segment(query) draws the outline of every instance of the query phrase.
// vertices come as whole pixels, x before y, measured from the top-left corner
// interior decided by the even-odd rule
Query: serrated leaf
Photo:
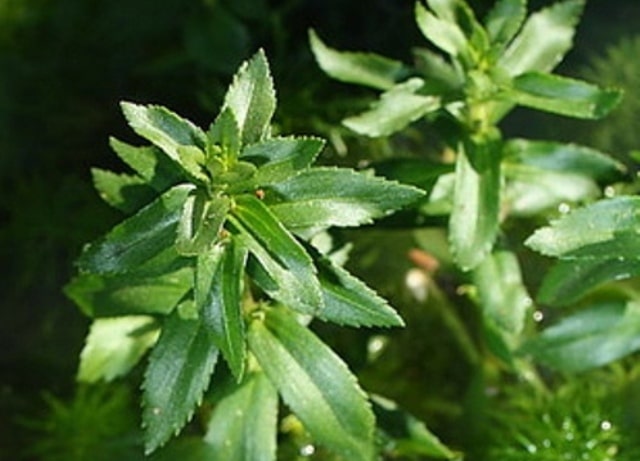
[[[415,16],[418,26],[424,37],[437,47],[444,51],[452,57],[456,57],[463,54],[468,53],[468,46],[467,39],[457,23],[451,18],[447,20],[439,18],[433,14],[422,5],[418,0],[415,5]]]
[[[353,52],[341,52],[327,46],[319,37],[312,28],[309,32],[309,38],[311,49],[318,64],[325,73],[334,78],[343,82],[359,84],[382,90],[389,89],[409,72],[402,63],[373,53]]]
[[[499,65],[513,77],[529,71],[547,72],[553,69],[562,59],[566,53],[571,47],[576,25],[584,7],[584,0],[567,0],[555,4],[531,15],[526,21],[520,32],[499,59]]]
[[[208,386],[218,355],[218,351],[199,319],[187,320],[174,313],[165,320],[160,337],[150,356],[143,384],[143,424],[145,428],[145,453],[149,454],[165,443],[173,435],[179,432],[190,418]]]
[[[638,239],[638,229],[640,229],[640,197],[627,196],[603,200],[573,211],[559,219],[551,222],[551,225],[537,230],[525,243],[529,247],[545,255],[570,259],[578,258],[607,259],[621,258],[619,259],[636,258],[640,252],[640,239]]]
[[[256,319],[251,323],[248,336],[250,349],[271,381],[278,389],[284,401],[302,422],[314,439],[350,461],[370,461],[373,457],[373,441],[374,417],[365,395],[357,384],[356,380],[342,360],[313,334],[283,309],[274,309],[264,312],[264,319]]]
[[[532,356],[536,360],[553,368],[567,372],[578,372],[607,364],[640,349],[640,305],[632,301],[626,303],[612,301],[612,302],[594,305],[568,317],[546,329],[523,346],[521,353]]]
[[[620,102],[622,94],[618,89],[603,89],[585,82],[564,77],[534,72],[529,72],[513,79],[511,88],[506,91],[507,99],[520,105],[548,112],[576,118],[591,119],[596,119],[604,117]]]
[[[256,165],[258,169],[252,180],[258,187],[280,182],[286,179],[311,165],[324,146],[324,140],[319,138],[303,137],[288,137],[284,138],[273,138],[246,147],[239,157]]]
[[[204,439],[207,444],[212,447],[215,453],[215,459],[230,461],[274,461],[276,457],[278,395],[276,390],[263,372],[254,372],[247,375],[243,383],[234,389],[217,402]]]
[[[455,172],[455,181],[452,210],[449,223],[450,230],[449,234],[451,249],[455,262],[464,270],[472,269],[482,261],[490,251],[497,235],[498,227],[501,181],[500,158],[499,153],[490,151],[491,146],[486,146],[475,153],[486,164],[481,172],[476,171],[467,157],[469,153],[462,149],[458,154]],[[469,144],[468,149],[474,147]]]
[[[235,158],[239,155],[242,143],[240,128],[233,112],[231,108],[226,107],[211,125],[207,133],[209,142],[220,147],[224,158]]]
[[[223,111],[227,108],[231,109],[240,130],[243,145],[254,143],[264,139],[270,130],[270,124],[276,105],[275,91],[268,63],[264,51],[260,49],[250,60],[243,63],[234,77],[233,81],[227,92],[224,100]]]
[[[386,216],[396,209],[407,205],[424,196],[424,192],[414,187],[402,185],[396,182],[356,172],[349,169],[327,167],[309,169],[285,181],[270,186],[270,192],[275,193],[276,199],[270,208],[286,227],[296,232],[308,235],[331,226],[346,227],[369,223],[375,218]]]
[[[202,190],[194,190],[185,200],[177,230],[175,245],[177,250],[183,255],[196,255],[211,248],[218,240],[231,205],[230,199],[224,195],[210,197]]]
[[[173,244],[176,236],[176,230],[181,214],[182,207],[193,187],[189,185],[180,185],[174,187],[145,207],[136,214],[120,223],[102,238],[86,246],[77,262],[78,267],[83,271],[103,274],[125,272],[133,270]]]
[[[80,355],[80,362],[77,379],[83,382],[94,383],[101,380],[110,381],[127,373],[136,365],[145,353],[157,340],[159,328],[153,317],[145,316],[125,316],[123,317],[93,320],[84,347]]]
[[[202,286],[201,293],[195,299],[201,298],[200,310],[203,323],[222,353],[236,379],[241,381],[244,371],[246,356],[245,329],[244,321],[242,317],[242,294],[244,272],[247,256],[247,249],[233,239],[219,245],[211,251],[199,255],[197,268],[199,281],[198,285]]]
[[[232,223],[238,233],[234,237],[239,239],[256,259],[268,278],[260,277],[256,282],[263,282],[260,286],[268,295],[294,309],[307,314],[312,314],[321,309],[323,304],[320,286],[312,260],[303,248],[262,202],[253,196],[237,196],[234,209]]]
[[[154,199],[157,193],[141,178],[137,176],[126,174],[118,174],[105,170],[97,168],[92,168],[91,172],[94,186],[99,193],[100,197],[108,204],[126,213],[133,213]]]
[[[497,45],[499,51],[513,39],[520,29],[526,17],[526,0],[498,0],[491,9],[487,15],[485,22],[486,26],[486,30],[493,45]]]
[[[387,136],[403,129],[410,123],[431,112],[438,110],[441,106],[439,98],[432,96],[415,94],[424,84],[424,80],[416,77],[393,87],[381,95],[379,100],[373,103],[371,109],[358,115],[346,118],[342,121],[344,125],[357,133],[372,137]]]

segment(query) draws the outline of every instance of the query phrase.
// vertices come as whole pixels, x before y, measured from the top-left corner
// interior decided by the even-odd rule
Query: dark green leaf
[[[125,174],[117,174],[110,171],[95,168],[91,169],[94,186],[99,193],[101,198],[110,205],[126,213],[133,213],[154,199],[156,195],[155,191],[146,184],[145,180],[137,176]]]
[[[243,383],[221,399],[216,405],[205,436],[205,441],[216,451],[215,459],[227,461],[274,461],[276,457],[276,445],[278,398],[277,392],[267,377],[261,372],[252,372],[247,375]]]
[[[387,136],[403,129],[410,123],[431,112],[438,110],[441,106],[440,99],[433,96],[416,94],[425,84],[424,80],[417,77],[396,85],[381,95],[379,100],[374,103],[371,109],[361,114],[344,119],[342,124],[359,134],[374,137]]]
[[[547,72],[553,69],[561,60],[571,47],[576,25],[584,7],[584,0],[567,0],[555,4],[532,15],[528,18],[520,32],[501,57],[499,61],[500,66],[513,77],[529,71]]]
[[[232,211],[234,218],[232,223],[238,232],[237,236],[247,247],[271,280],[270,284],[261,283],[261,288],[266,291],[268,295],[292,308],[308,314],[312,314],[321,309],[323,304],[319,281],[316,276],[316,270],[311,259],[304,249],[276,218],[262,202],[253,196],[246,195],[237,197],[235,206]],[[264,276],[260,280],[265,281]]]
[[[204,191],[194,190],[185,201],[177,230],[176,241],[176,248],[182,255],[196,255],[211,248],[218,240],[231,205],[230,198],[222,196],[209,197]]]
[[[416,68],[420,75],[424,80],[424,84],[421,90],[421,94],[428,94],[437,96],[458,90],[463,86],[463,79],[457,69],[451,64],[443,59],[441,55],[425,48],[414,48],[413,52]]]
[[[248,146],[241,152],[241,158],[256,165],[258,169],[253,179],[257,186],[263,186],[282,181],[311,165],[324,146],[324,141],[318,138],[302,137],[288,137],[286,138],[272,138],[259,143]]]
[[[254,143],[264,139],[270,131],[270,124],[276,105],[275,91],[267,60],[263,50],[259,50],[250,60],[243,63],[236,74],[232,83],[225,96],[223,110],[228,108],[232,111],[239,128],[243,145]]]
[[[330,76],[341,81],[363,85],[382,90],[387,90],[394,86],[396,82],[405,76],[407,72],[402,63],[373,53],[349,52],[340,52],[325,45],[314,31],[310,29],[309,34],[310,45],[319,66]]]
[[[373,456],[374,417],[365,395],[357,384],[356,379],[337,355],[292,316],[282,309],[264,311],[264,319],[256,318],[249,327],[249,345],[263,370],[278,389],[284,401],[298,417],[315,440],[351,461],[370,461]]]
[[[596,305],[578,312],[550,327],[524,345],[521,352],[532,356],[541,363],[566,372],[577,372],[604,365],[640,349],[640,305],[633,302],[613,302]]]
[[[375,170],[376,174],[390,180],[394,180],[404,184],[415,186],[423,190],[428,192],[432,189],[439,177],[453,171],[452,165],[433,161],[425,158],[400,158],[398,157],[374,163],[370,166]]]
[[[200,402],[204,392],[207,388],[218,356],[218,351],[212,342],[209,335],[199,320],[185,320],[175,313],[167,318],[163,325],[161,335],[150,357],[143,384],[143,424],[145,428],[145,452],[149,454],[162,445],[173,435],[177,433],[191,417],[195,408]]]
[[[134,270],[140,265],[151,259],[166,248],[173,245],[176,235],[176,231],[182,207],[193,187],[189,185],[182,185],[174,187],[134,215],[116,226],[104,237],[86,247],[77,262],[80,269],[84,271],[98,273],[125,272]]]
[[[237,121],[231,108],[226,107],[219,115],[209,129],[207,135],[210,143],[219,146],[223,158],[235,158],[239,155],[242,144],[240,129]]]
[[[425,38],[437,47],[444,51],[452,57],[456,57],[462,54],[468,53],[468,43],[465,35],[453,18],[440,18],[434,15],[428,10],[418,1],[415,5],[415,16],[418,26]]]
[[[371,222],[375,218],[383,217],[402,206],[412,203],[424,195],[419,189],[347,169],[337,168],[314,168],[303,172],[283,182],[270,186],[270,191],[275,192],[276,198],[270,208],[286,227],[296,232],[308,235],[331,226],[355,226]]]
[[[526,0],[498,0],[489,12],[486,18],[486,29],[492,44],[497,45],[499,51],[510,42],[519,31],[526,16]]]
[[[604,117],[620,102],[622,94],[620,90],[612,89],[603,89],[585,82],[558,76],[534,72],[530,72],[516,77],[512,83],[512,87],[505,92],[509,100],[518,104],[544,111],[577,118],[590,119],[596,119]]]
[[[93,321],[83,349],[80,356],[80,364],[77,377],[79,381],[93,383],[101,380],[110,381],[127,373],[137,364],[144,354],[157,340],[159,328],[153,317],[145,316],[125,316],[117,318],[99,319]]]

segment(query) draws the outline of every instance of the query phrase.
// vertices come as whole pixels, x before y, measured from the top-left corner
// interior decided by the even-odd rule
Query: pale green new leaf
[[[359,84],[382,90],[388,90],[398,81],[407,75],[408,71],[401,62],[390,59],[373,53],[351,52],[341,52],[327,46],[318,36],[314,30],[309,30],[309,41],[316,60],[323,71],[333,78],[345,82]]]
[[[260,50],[249,60],[243,63],[234,77],[233,81],[227,92],[224,100],[223,111],[228,108],[232,111],[241,133],[242,146],[263,140],[270,131],[270,124],[276,105],[276,99],[274,86],[269,67],[264,51]]]
[[[457,57],[468,53],[468,43],[465,35],[453,18],[446,19],[437,17],[428,10],[418,1],[415,5],[415,17],[418,26],[425,38],[452,57]]]
[[[216,459],[227,461],[275,461],[276,455],[278,396],[277,392],[265,374],[261,372],[252,372],[247,375],[244,381],[216,403],[204,440],[214,451]]]
[[[585,82],[564,77],[534,72],[530,72],[516,77],[512,82],[512,86],[504,92],[509,101],[528,107],[544,111],[571,117],[587,119],[597,119],[605,116],[619,104],[622,94],[620,90],[612,89],[603,89]]]
[[[307,235],[332,226],[345,227],[369,223],[415,201],[424,196],[424,192],[414,187],[402,185],[396,182],[342,168],[320,167],[307,170],[287,180],[270,186],[269,191],[274,193],[276,198],[270,208],[285,226],[295,232]]]
[[[520,29],[525,19],[527,10],[526,7],[526,0],[498,0],[489,12],[485,20],[486,29],[492,44],[500,51],[513,39]]]
[[[189,185],[178,185],[168,191],[134,215],[116,226],[102,238],[86,246],[77,262],[79,268],[83,271],[98,273],[125,272],[133,270],[173,244],[176,236],[176,231],[182,212],[182,207],[193,187]]]
[[[159,326],[153,317],[145,316],[123,316],[115,318],[97,319],[92,322],[84,347],[80,355],[80,362],[77,379],[83,382],[94,383],[101,380],[110,381],[127,373],[136,365],[148,349],[156,342],[159,331]]]
[[[360,134],[372,137],[387,136],[401,130],[414,121],[427,114],[438,110],[441,106],[440,99],[434,96],[415,94],[424,86],[425,81],[419,78],[412,78],[404,82],[396,85],[381,95],[379,100],[373,103],[371,109],[361,114],[343,119],[343,124],[350,129]]]
[[[366,397],[344,362],[309,330],[282,308],[264,311],[264,319],[257,318],[251,323],[248,336],[250,349],[271,381],[276,386],[284,401],[298,417],[315,440],[350,461],[369,461],[373,458],[374,434],[374,417]]]
[[[204,391],[208,388],[211,375],[218,357],[218,351],[200,320],[194,319],[183,319],[175,312],[165,320],[160,337],[150,356],[149,363],[145,374],[143,386],[143,425],[145,429],[145,453],[149,454],[165,443],[172,436],[178,433],[191,417],[196,407],[201,401]]]
[[[525,23],[520,32],[499,59],[499,64],[510,76],[517,76],[529,71],[547,72],[553,69],[562,59],[566,53],[571,47],[576,25],[584,7],[584,0],[564,0],[531,15]]]
[[[100,197],[108,204],[126,213],[133,213],[154,199],[157,193],[146,183],[146,181],[138,176],[126,174],[118,174],[105,170],[97,168],[92,168],[91,172],[94,186],[99,193]]]
[[[209,198],[205,191],[195,190],[189,195],[184,204],[181,217],[178,225],[175,244],[178,251],[183,255],[196,255],[204,251],[208,251],[218,240],[232,202],[227,196],[222,195]]]
[[[632,301],[626,303],[613,301],[609,303],[598,304],[582,310],[566,318],[546,329],[523,346],[521,353],[532,356],[536,360],[550,367],[567,372],[578,372],[607,364],[640,349],[640,305]]]

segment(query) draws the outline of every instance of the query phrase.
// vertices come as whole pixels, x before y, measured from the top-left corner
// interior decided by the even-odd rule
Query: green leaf
[[[394,86],[396,82],[403,78],[408,72],[402,63],[373,53],[351,52],[340,52],[325,45],[312,28],[309,32],[309,39],[311,48],[318,64],[324,72],[335,79],[345,82],[358,84],[382,90],[387,90]]]
[[[206,144],[206,135],[200,128],[164,107],[151,105],[144,106],[128,102],[122,102],[121,107],[126,119],[133,130],[139,135],[163,150],[169,157],[182,166],[178,148],[185,146],[194,146],[202,149]]]
[[[440,99],[433,96],[414,94],[424,86],[425,82],[419,78],[411,78],[405,82],[398,84],[381,95],[380,99],[373,104],[371,109],[361,114],[344,119],[342,124],[359,134],[374,137],[387,136],[403,129],[410,123],[429,113],[436,111],[441,107]]]
[[[312,314],[321,309],[323,304],[319,281],[316,276],[316,270],[311,259],[304,249],[261,201],[250,195],[236,197],[232,223],[238,232],[236,235],[248,248],[271,281],[267,285],[263,276],[256,282],[262,281],[261,288],[271,297],[303,313]]]
[[[126,213],[132,213],[139,209],[154,199],[156,195],[154,190],[146,184],[145,180],[137,176],[126,174],[118,174],[97,168],[92,168],[91,171],[94,186],[99,193],[101,198],[108,204]]]
[[[311,165],[324,146],[324,139],[308,137],[287,137],[285,138],[272,138],[259,143],[248,146],[241,153],[240,158],[256,165],[258,169],[253,179],[254,183],[258,186],[264,186],[282,181]]]
[[[525,19],[527,10],[526,7],[526,0],[498,0],[489,12],[485,21],[486,29],[492,44],[497,45],[499,51],[513,39],[520,29]]]
[[[260,50],[248,61],[242,64],[235,76],[231,85],[228,90],[224,100],[223,111],[228,108],[232,111],[241,133],[242,145],[254,143],[264,139],[270,131],[270,124],[276,105],[275,91],[269,67],[264,51]]]
[[[211,248],[218,240],[231,205],[230,199],[226,196],[209,197],[204,191],[196,189],[192,192],[185,201],[177,231],[175,244],[178,251],[183,255],[196,255]]]
[[[501,181],[500,154],[491,150],[493,145],[476,147],[469,144],[466,149],[476,149],[475,155],[481,158],[485,165],[481,172],[477,172],[468,159],[469,153],[462,149],[458,154],[455,172],[455,183],[452,210],[449,223],[450,229],[449,235],[452,253],[455,261],[463,270],[473,269],[484,259],[491,250],[497,234],[498,228]]]
[[[533,14],[528,18],[520,32],[500,58],[499,64],[510,76],[516,76],[529,71],[547,72],[553,69],[562,59],[566,53],[571,47],[576,25],[584,7],[584,0],[567,0],[555,4],[538,12]]]
[[[162,445],[173,435],[177,433],[191,417],[195,408],[201,401],[204,391],[208,388],[211,375],[217,360],[218,350],[210,339],[209,335],[199,320],[185,320],[175,313],[167,318],[163,325],[161,334],[155,347],[151,353],[143,384],[143,425],[145,429],[145,453],[149,454]]]
[[[242,384],[234,389],[217,402],[204,439],[214,450],[216,459],[227,461],[274,461],[276,457],[276,447],[278,399],[277,391],[263,372],[253,372],[248,374]]]
[[[237,158],[240,152],[242,143],[240,129],[237,121],[231,108],[226,107],[211,125],[207,133],[208,138],[210,143],[219,146],[222,152],[223,158]]]
[[[236,379],[240,381],[243,375],[246,357],[245,328],[242,312],[243,277],[247,256],[247,249],[233,239],[229,239],[209,252],[198,255],[198,277],[205,279],[197,283],[204,288],[203,293],[197,296],[202,301],[198,305],[204,325],[221,351]]]
[[[621,259],[615,258],[611,259],[603,258],[594,259],[580,258],[581,259],[562,260],[558,261],[545,276],[537,296],[538,303],[560,306],[568,305],[577,301],[586,294],[592,291],[605,282],[624,279],[640,275],[640,258]]]
[[[506,90],[506,97],[512,102],[528,107],[544,111],[571,117],[586,119],[596,119],[604,117],[620,102],[622,94],[620,90],[612,89],[603,89],[585,82],[564,77],[534,72],[519,75],[513,80],[511,89]]]
[[[421,90],[421,94],[437,95],[438,96],[453,92],[460,90],[464,82],[459,70],[457,69],[440,55],[426,48],[413,48],[413,52],[416,70],[424,80],[424,84]]]
[[[636,259],[640,253],[640,240],[637,236],[640,225],[640,197],[627,196],[603,200],[573,211],[559,219],[551,222],[551,225],[537,230],[525,243],[529,247],[545,255],[570,259],[580,258],[605,259],[612,259],[616,258],[625,259],[631,258]]]
[[[114,273],[134,270],[140,265],[151,259],[166,248],[173,245],[176,235],[176,230],[181,214],[181,209],[193,187],[189,185],[181,185],[174,187],[131,217],[120,223],[101,239],[86,246],[77,262],[80,269],[84,271],[98,273]]]
[[[426,158],[405,158],[397,157],[381,161],[372,163],[371,166],[377,174],[389,180],[394,180],[407,185],[412,185],[421,189],[427,192],[431,191],[438,179],[443,175],[453,171],[452,165],[434,161]]]
[[[453,18],[438,18],[417,1],[415,5],[415,16],[418,26],[424,37],[436,46],[451,56],[456,57],[462,54],[468,53],[468,43],[465,35]]]
[[[80,355],[80,364],[78,372],[78,381],[94,383],[100,380],[110,381],[127,373],[138,363],[144,354],[157,341],[159,329],[157,324],[153,317],[145,316],[125,316],[116,318],[98,319],[93,321],[83,349]]]
[[[346,459],[356,461],[370,461],[373,457],[374,417],[365,395],[357,384],[356,380],[341,359],[305,327],[283,309],[271,309],[264,312],[264,319],[256,318],[249,326],[249,346],[265,373],[278,389],[284,401],[302,422],[313,438]]]
[[[375,218],[384,217],[400,207],[410,204],[425,195],[421,190],[377,177],[356,172],[350,169],[325,167],[309,169],[283,182],[270,186],[269,192],[275,193],[276,198],[270,208],[286,227],[295,232],[310,235],[331,226],[346,227],[369,223]]]
[[[521,353],[533,356],[536,360],[553,368],[567,372],[578,372],[607,364],[640,349],[640,305],[635,302],[611,302],[592,306],[568,317],[546,329],[523,346]]]

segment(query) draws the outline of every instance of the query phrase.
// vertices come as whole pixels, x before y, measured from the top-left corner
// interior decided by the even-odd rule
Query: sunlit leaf
[[[240,128],[233,112],[231,108],[227,107],[219,115],[209,128],[207,135],[209,142],[220,147],[221,151],[223,157],[235,158],[239,155],[242,143]]]
[[[498,0],[488,13],[485,21],[486,25],[486,29],[492,44],[497,45],[500,50],[512,40],[518,32],[524,21],[526,16],[526,0]]]
[[[451,18],[446,19],[440,18],[435,15],[428,10],[418,1],[415,5],[415,15],[416,21],[420,30],[426,39],[445,52],[454,57],[468,52],[468,46],[467,39],[457,23]]]
[[[181,218],[176,231],[176,248],[182,255],[196,255],[211,248],[218,239],[231,206],[231,200],[225,195],[210,197],[202,190],[194,190],[184,202]]]
[[[123,174],[118,174],[97,168],[92,168],[91,172],[94,186],[99,193],[101,198],[110,205],[126,213],[133,213],[154,199],[156,195],[154,190],[148,186],[145,180],[135,175]]]

